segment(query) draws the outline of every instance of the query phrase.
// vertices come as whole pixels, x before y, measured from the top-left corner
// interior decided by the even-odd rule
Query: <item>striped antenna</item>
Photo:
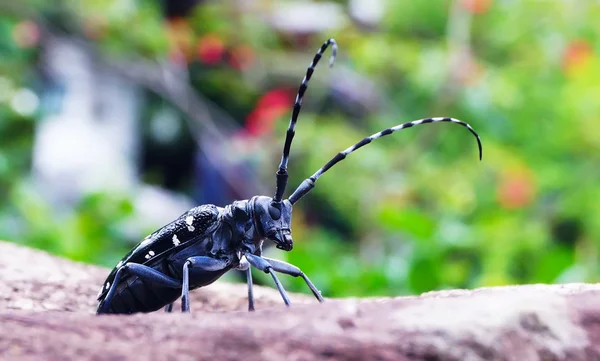
[[[295,203],[306,194],[315,186],[315,182],[326,172],[337,163],[346,158],[347,155],[379,138],[393,133],[400,130],[422,124],[441,122],[449,122],[458,124],[465,127],[476,137],[479,150],[479,158],[482,159],[482,147],[480,137],[469,124],[453,118],[447,118],[438,117],[434,118],[427,118],[405,123],[391,128],[386,129],[363,139],[359,142],[339,153],[309,178],[303,181],[300,185],[289,198],[291,205]]]
[[[292,141],[295,134],[295,128],[299,113],[302,105],[304,94],[315,68],[328,46],[332,44],[332,55],[329,62],[329,66],[332,67],[337,53],[337,42],[333,39],[329,39],[320,47],[308,68],[305,76],[300,86],[296,97],[290,122],[286,135],[281,161],[276,176],[276,192],[273,201],[276,202],[280,202],[284,194],[288,179],[287,164],[288,166],[289,155]]]

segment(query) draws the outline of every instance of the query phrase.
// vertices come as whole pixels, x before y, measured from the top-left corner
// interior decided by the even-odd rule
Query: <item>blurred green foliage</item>
[[[600,201],[600,132],[594,129],[600,118],[600,32],[597,25],[600,7],[596,1],[517,1],[483,0],[389,1],[379,28],[366,30],[352,21],[333,33],[309,37],[309,46],[298,46],[289,34],[274,31],[253,12],[241,13],[225,3],[202,4],[188,20],[165,22],[153,2],[130,2],[136,6],[121,8],[119,1],[101,0],[81,2],[64,0],[54,7],[40,1],[23,4],[94,41],[108,56],[138,56],[173,59],[172,44],[176,42],[187,60],[208,55],[221,45],[243,50],[241,60],[252,59],[266,67],[293,51],[305,53],[307,63],[314,47],[328,37],[336,37],[341,49],[339,61],[372,81],[385,97],[385,105],[352,122],[340,110],[305,109],[299,122],[290,165],[292,185],[298,184],[335,154],[369,134],[406,121],[432,116],[451,116],[469,122],[481,135],[484,148],[483,162],[476,160],[476,144],[470,133],[454,125],[442,124],[413,128],[374,142],[339,164],[322,178],[313,192],[296,206],[294,216],[295,250],[286,254],[270,248],[268,255],[299,265],[328,296],[394,295],[424,292],[435,289],[543,282],[595,282],[599,281],[600,217],[596,216]],[[40,118],[39,112],[25,116],[14,110],[7,95],[0,98],[0,238],[24,243],[79,260],[112,266],[132,244],[122,225],[133,211],[126,197],[97,193],[82,200],[72,215],[58,217],[28,183],[34,123]],[[240,75],[239,62],[237,67],[204,67],[190,64],[191,78],[195,87],[235,117],[245,117],[264,88],[251,87]],[[24,44],[19,32],[29,15],[14,10],[0,20],[0,88],[9,82],[12,90],[35,86],[36,46]],[[269,187],[287,124],[285,116],[275,126],[271,160],[260,165]],[[300,280],[285,279],[288,289],[306,291]]]

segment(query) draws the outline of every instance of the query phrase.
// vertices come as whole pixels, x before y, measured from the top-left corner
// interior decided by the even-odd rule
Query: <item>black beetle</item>
[[[320,292],[300,269],[288,263],[261,256],[264,238],[273,241],[277,248],[287,251],[292,250],[291,221],[293,204],[310,191],[319,177],[349,154],[376,139],[402,129],[421,124],[439,122],[452,122],[466,127],[477,139],[480,159],[482,155],[482,148],[479,136],[467,123],[451,118],[427,118],[398,125],[367,137],[349,148],[339,153],[309,178],[303,181],[288,199],[282,200],[288,178],[287,165],[295,127],[307,86],[316,65],[329,45],[332,45],[331,67],[337,52],[336,40],[330,39],[321,46],[310,65],[298,91],[286,137],[281,161],[276,176],[276,192],[273,198],[265,196],[256,196],[248,200],[237,201],[223,208],[212,205],[204,205],[191,209],[172,222],[148,236],[124,257],[110,273],[98,295],[99,304],[97,314],[149,312],[157,310],[165,306],[167,311],[171,310],[174,301],[182,295],[182,311],[189,312],[189,290],[209,285],[231,269],[244,270],[247,275],[249,311],[254,309],[250,265],[271,275],[286,305],[291,303],[275,272],[302,277],[317,299],[324,302]]]

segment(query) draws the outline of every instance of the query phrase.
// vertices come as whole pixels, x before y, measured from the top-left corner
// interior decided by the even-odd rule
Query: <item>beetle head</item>
[[[293,250],[293,240],[291,234],[291,227],[292,205],[288,200],[283,200],[279,202],[275,202],[272,198],[264,196],[255,197],[254,208],[254,216],[260,236],[268,239],[274,242],[277,248],[287,251]]]

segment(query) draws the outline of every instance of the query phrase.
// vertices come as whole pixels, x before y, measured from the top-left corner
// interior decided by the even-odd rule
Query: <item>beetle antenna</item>
[[[323,44],[317,52],[308,68],[305,76],[300,86],[296,97],[290,122],[287,131],[281,161],[276,176],[276,192],[273,201],[276,202],[280,202],[284,194],[288,179],[287,167],[291,145],[295,132],[295,128],[299,113],[302,105],[303,97],[315,68],[328,46],[332,44],[332,54],[329,62],[329,66],[332,67],[337,53],[337,44],[334,39],[330,39],[323,43]]]
[[[393,133],[400,130],[422,124],[441,122],[449,122],[458,124],[465,127],[476,137],[479,150],[479,158],[482,159],[482,147],[480,137],[469,124],[453,118],[441,117],[434,118],[427,118],[404,123],[391,128],[386,129],[363,139],[359,142],[339,153],[309,178],[303,181],[300,185],[289,198],[290,203],[293,204],[309,192],[315,186],[315,182],[326,172],[333,166],[340,161],[346,158],[347,155],[368,144],[376,139]]]

